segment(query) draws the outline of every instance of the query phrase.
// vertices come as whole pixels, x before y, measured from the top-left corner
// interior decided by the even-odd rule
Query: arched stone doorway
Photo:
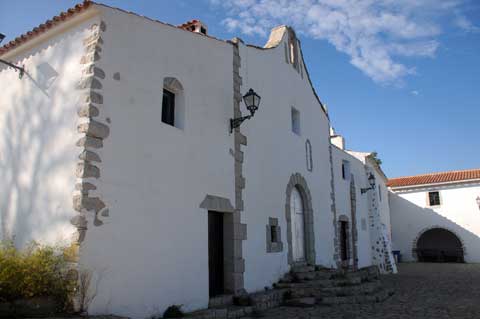
[[[291,175],[286,191],[286,209],[287,231],[288,253],[288,264],[306,263],[311,265],[315,265],[315,252],[313,220],[313,213],[311,195],[305,179],[298,173]]]
[[[413,254],[417,261],[422,262],[464,262],[465,249],[462,240],[453,232],[441,227],[432,227],[422,231],[414,241],[413,250]]]

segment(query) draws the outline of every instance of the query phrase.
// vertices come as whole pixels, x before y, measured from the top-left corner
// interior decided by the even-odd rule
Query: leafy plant
[[[377,152],[373,152],[370,154],[370,158],[379,166],[381,166],[382,162],[382,160],[378,158],[378,154]]]
[[[0,301],[13,301],[17,299],[48,296],[53,297],[61,304],[67,304],[69,293],[74,290],[75,282],[66,276],[67,265],[63,254],[60,249],[48,246],[43,246],[33,242],[21,251],[16,249],[12,242],[0,243]]]
[[[184,317],[184,313],[181,309],[182,305],[170,305],[165,311],[163,315],[163,318],[179,318]]]

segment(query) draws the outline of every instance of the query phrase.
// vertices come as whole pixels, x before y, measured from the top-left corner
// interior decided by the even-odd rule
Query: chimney
[[[345,150],[345,140],[343,136],[339,135],[333,135],[331,136],[330,137],[331,143],[339,148],[343,150]]]
[[[202,34],[207,35],[207,26],[199,20],[194,19],[183,24],[178,26],[180,28],[189,31]]]

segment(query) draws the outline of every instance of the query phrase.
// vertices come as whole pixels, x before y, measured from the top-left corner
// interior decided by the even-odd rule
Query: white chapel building
[[[33,240],[47,244],[72,245],[77,251],[76,270],[92,270],[98,291],[88,310],[92,314],[114,314],[142,318],[162,311],[171,304],[183,304],[186,311],[206,308],[210,298],[218,295],[260,291],[276,282],[294,265],[304,264],[351,269],[377,265],[382,272],[396,272],[391,250],[390,211],[386,177],[371,154],[346,150],[344,139],[333,131],[327,110],[312,86],[300,42],[292,28],[285,26],[274,27],[264,48],[250,45],[240,39],[222,40],[209,35],[207,26],[196,20],[175,26],[104,5],[85,1],[4,45],[0,50],[0,58],[25,69],[23,76],[12,67],[0,64],[0,98],[0,236],[22,247]]]
[[[392,234],[393,244],[393,249],[400,252],[402,260],[407,261],[444,262],[465,262],[480,263],[480,169],[469,169],[471,170],[453,171],[394,178],[389,180]]]

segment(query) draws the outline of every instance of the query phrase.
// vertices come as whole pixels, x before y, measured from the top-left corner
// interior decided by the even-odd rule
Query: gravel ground
[[[411,263],[407,264],[400,264],[398,275],[386,275],[381,278],[386,287],[394,288],[395,294],[384,302],[375,304],[346,305],[330,306],[317,306],[313,308],[301,308],[281,307],[269,310],[262,314],[262,318],[303,318],[354,319],[402,319],[411,318],[440,319],[449,318],[480,319],[480,264],[444,264],[422,263]]]

